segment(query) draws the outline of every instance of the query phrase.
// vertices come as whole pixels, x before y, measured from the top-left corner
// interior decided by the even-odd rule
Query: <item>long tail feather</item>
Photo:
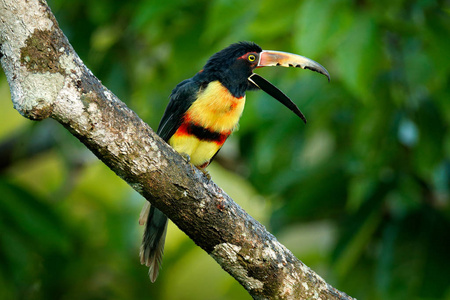
[[[150,205],[146,225],[140,250],[140,259],[141,263],[149,267],[149,279],[154,283],[158,275],[162,260],[164,250],[165,238],[166,237],[168,220],[166,216],[160,211]],[[146,208],[144,206],[143,212]],[[143,216],[142,212],[140,216]]]
[[[145,225],[148,218],[149,213],[151,204],[150,203],[149,201],[146,201],[141,211],[139,218],[139,225]]]

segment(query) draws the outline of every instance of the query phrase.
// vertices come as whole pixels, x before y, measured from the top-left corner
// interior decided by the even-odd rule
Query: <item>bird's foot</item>
[[[184,153],[180,153],[180,154],[186,161],[190,163],[191,158],[190,157],[188,154]]]
[[[207,179],[209,182],[211,179],[211,177],[208,171],[207,172],[205,168],[197,167],[204,175]]]
[[[185,153],[181,153],[180,155],[184,158],[185,158],[187,162],[189,162],[191,166],[192,170],[193,171],[194,171],[194,167],[202,172],[209,182],[211,180],[211,176],[205,168],[209,165],[209,161],[199,166],[195,166],[190,163],[190,162],[191,160],[190,156],[189,155]]]

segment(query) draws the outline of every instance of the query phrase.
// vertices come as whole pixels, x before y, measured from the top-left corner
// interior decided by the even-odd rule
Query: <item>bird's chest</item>
[[[215,132],[221,132],[225,131],[232,132],[235,128],[243,111],[245,103],[245,97],[235,98],[219,81],[215,81],[208,84],[208,86],[203,90],[199,92],[197,100],[193,103],[184,116],[191,122]]]
[[[197,99],[186,112],[183,117],[183,122],[171,138],[170,137],[169,143],[177,152],[189,155],[192,163],[197,166],[207,165],[212,158],[222,146],[228,137],[236,127],[243,110],[245,102],[245,97],[237,98],[232,96],[228,90],[218,82],[212,82],[203,90],[199,92]]]

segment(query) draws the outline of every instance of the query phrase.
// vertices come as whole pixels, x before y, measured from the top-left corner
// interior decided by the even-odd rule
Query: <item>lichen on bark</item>
[[[25,40],[25,46],[21,49],[20,58],[21,64],[26,67],[29,71],[34,72],[43,73],[47,72],[52,73],[59,73],[65,76],[65,71],[59,61],[60,56],[64,54],[66,48],[64,42],[57,30],[45,30],[35,29],[33,33]]]

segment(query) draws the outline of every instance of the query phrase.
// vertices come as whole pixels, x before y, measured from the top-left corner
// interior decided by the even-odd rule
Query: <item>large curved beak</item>
[[[330,76],[327,70],[320,64],[310,59],[303,56],[279,51],[267,51],[265,50],[260,53],[259,60],[257,67],[273,66],[294,67],[298,67],[304,69],[308,69],[325,75],[330,82]],[[292,100],[280,90],[268,81],[256,73],[252,73],[248,79],[251,85],[264,91],[283,104],[297,115],[306,123],[306,118],[296,105]]]
[[[308,69],[325,75],[330,82],[330,76],[327,70],[323,66],[316,62],[306,57],[300,55],[284,52],[279,51],[263,50],[260,54],[259,58],[259,62],[257,67],[274,66],[292,67],[296,67],[304,69]]]

